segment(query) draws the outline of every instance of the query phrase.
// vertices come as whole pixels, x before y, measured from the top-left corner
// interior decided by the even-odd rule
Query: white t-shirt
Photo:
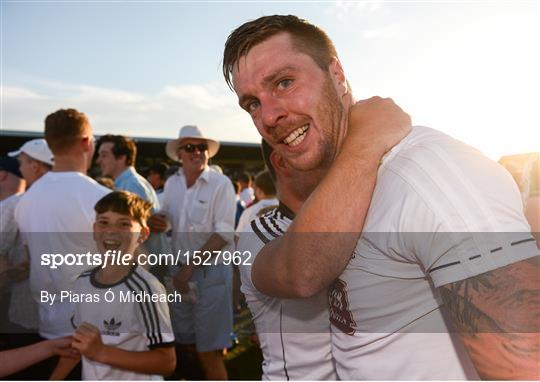
[[[498,164],[489,160],[476,150],[437,131],[423,127],[415,127],[409,135],[383,158],[363,233],[345,270],[329,291],[334,353],[338,374],[341,379],[428,380],[456,380],[478,378],[470,360],[457,334],[448,334],[445,315],[437,287],[483,273],[538,254],[522,211],[520,195],[510,175]]]
[[[187,188],[185,177],[181,169],[175,174],[169,177],[165,185],[162,210],[167,216],[172,226],[172,244],[174,253],[180,250],[182,255],[189,251],[199,250],[207,241],[213,233],[217,233],[229,242],[223,247],[221,251],[230,251],[234,246],[234,221],[236,205],[233,185],[227,177],[207,167],[201,174],[190,188]],[[187,257],[181,256],[180,261],[185,262]]]
[[[77,327],[83,322],[88,322],[100,330],[102,342],[107,345],[130,351],[145,351],[161,347],[174,346],[174,336],[172,331],[169,310],[167,302],[153,302],[150,298],[136,302],[132,300],[128,302],[121,302],[121,296],[126,296],[131,293],[142,296],[160,296],[166,293],[162,284],[152,275],[141,266],[136,266],[125,278],[113,285],[105,285],[98,282],[94,274],[101,268],[96,268],[80,275],[75,284],[73,294],[79,294],[92,295],[90,302],[77,303],[72,321],[73,328]],[[163,376],[143,374],[116,368],[82,357],[83,365],[82,376],[83,380],[163,380]],[[110,302],[111,296],[114,296],[114,301]]]
[[[334,363],[331,352],[331,339],[327,295],[325,291],[306,299],[283,299],[268,297],[257,290],[251,281],[251,265],[239,265],[242,286],[241,287],[253,316],[254,322],[261,345],[264,359],[262,367],[264,380],[337,380]],[[285,232],[292,221],[293,213],[284,204],[251,222],[240,235],[237,251],[249,251],[252,255],[250,261],[252,265],[258,253],[264,245]]]
[[[276,206],[280,203],[275,197],[270,199],[264,199],[257,202],[246,209],[242,213],[239,220],[238,224],[236,228],[236,232],[242,232],[247,225],[249,225],[252,220],[258,217],[259,212],[263,209],[268,208],[272,206]]]
[[[242,190],[241,191],[239,195],[240,196],[240,200],[243,202],[244,206],[249,207],[254,200],[255,199],[254,190],[252,187],[247,187]]]
[[[34,299],[39,304],[39,330],[41,337],[54,338],[72,333],[70,321],[73,308],[69,301],[58,302],[61,292],[70,290],[79,274],[93,266],[85,264],[64,265],[54,269],[40,263],[42,254],[67,254],[98,253],[92,234],[92,225],[95,219],[94,204],[111,191],[80,172],[54,172],[50,171],[34,183],[30,189],[23,195],[15,211],[15,217],[30,255],[30,285]],[[39,302],[44,291],[58,296],[53,304]]]

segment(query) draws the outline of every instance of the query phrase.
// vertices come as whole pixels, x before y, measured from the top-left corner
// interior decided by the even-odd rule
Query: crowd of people
[[[156,374],[169,375],[175,368],[175,344],[181,352],[195,354],[202,371],[201,377],[209,379],[226,379],[227,375],[222,356],[223,350],[230,347],[233,328],[232,264],[215,261],[211,267],[195,267],[188,257],[194,251],[234,251],[235,215],[244,221],[258,195],[261,200],[274,195],[269,177],[262,173],[256,177],[263,183],[253,191],[251,177],[243,173],[236,182],[223,175],[217,166],[210,167],[207,161],[219,151],[219,142],[206,137],[197,126],[183,126],[178,138],[170,141],[164,150],[177,167],[158,162],[147,170],[147,178],[141,176],[135,168],[137,148],[133,139],[119,135],[104,134],[94,144],[91,123],[84,114],[74,109],[61,109],[46,117],[44,139],[31,140],[1,159],[2,259],[1,275],[3,298],[2,331],[12,334],[4,338],[7,348],[43,341],[59,355],[68,349],[66,338],[84,361],[82,371],[77,366],[79,359],[68,351],[68,356],[42,364],[26,375],[38,377],[101,379],[147,379]],[[89,264],[75,264],[55,268],[42,265],[41,254],[68,254],[82,252],[105,254],[109,251],[132,254],[135,260],[126,267],[93,267]],[[137,304],[107,304],[102,293],[119,288],[142,290],[155,296],[163,285],[185,294],[185,300],[162,304],[152,303],[139,308]],[[184,261],[147,267],[136,264],[139,253],[165,254],[176,253],[187,254]],[[111,353],[94,359],[94,341],[128,351],[150,349],[139,356]],[[65,292],[98,296],[85,304],[78,300],[59,298]],[[96,181],[85,174],[93,163],[100,167],[100,176]],[[56,301],[44,302],[45,291],[47,296],[58,296]],[[11,366],[3,375],[14,371]],[[137,339],[130,337],[138,332]]]
[[[116,380],[154,379],[169,375],[186,359],[197,360],[203,372],[195,379],[227,380],[222,350],[231,346],[234,310],[243,302],[234,292],[236,271],[256,329],[263,356],[262,378],[275,380],[532,379],[540,378],[538,311],[539,250],[524,213],[524,204],[514,178],[501,166],[478,151],[442,133],[426,127],[412,126],[410,117],[391,100],[377,97],[356,102],[332,41],[320,28],[295,16],[274,15],[247,22],[233,31],[226,41],[223,62],[224,77],[262,136],[262,154],[266,169],[254,178],[242,173],[234,182],[209,162],[221,146],[196,126],[186,125],[165,147],[166,156],[177,165],[155,164],[144,178],[135,168],[137,147],[130,137],[107,134],[94,141],[92,126],[86,114],[74,109],[60,109],[45,118],[44,139],[32,140],[0,159],[1,229],[0,278],[7,346],[14,348],[0,353],[13,361],[0,364],[0,375],[9,375],[24,368],[33,378]],[[127,262],[111,260],[107,266],[84,263],[44,265],[43,254],[128,254]],[[178,254],[171,263],[148,265],[140,260],[147,254]],[[93,162],[99,167],[101,177],[95,180],[86,175]],[[247,255],[234,263],[232,253]]]

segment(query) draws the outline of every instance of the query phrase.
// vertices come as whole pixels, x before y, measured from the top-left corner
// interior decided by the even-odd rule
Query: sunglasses
[[[199,152],[203,152],[207,150],[208,150],[208,146],[206,143],[202,143],[200,144],[187,144],[178,148],[180,150],[184,150],[188,153],[193,153],[195,150],[196,148]]]

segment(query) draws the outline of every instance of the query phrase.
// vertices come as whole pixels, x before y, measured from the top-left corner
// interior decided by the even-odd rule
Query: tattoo
[[[468,279],[452,283],[439,288],[442,297],[475,367],[482,378],[491,379],[540,379],[540,255]]]
[[[474,305],[471,290],[474,292],[480,292],[480,287],[487,289],[493,289],[493,285],[489,281],[489,272],[470,279],[463,280],[450,284],[446,288],[440,288],[441,296],[447,308],[452,314],[456,324],[460,332],[479,332],[480,329],[489,328],[489,332],[500,332],[501,330],[492,318]]]

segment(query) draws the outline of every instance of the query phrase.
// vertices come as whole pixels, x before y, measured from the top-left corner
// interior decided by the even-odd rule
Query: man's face
[[[126,253],[133,254],[138,245],[140,244],[139,239],[142,231],[145,230],[138,221],[127,215],[120,214],[112,211],[107,211],[97,215],[93,228],[94,232],[94,239],[99,250],[104,253],[108,250],[122,251],[122,253]]]
[[[280,33],[253,47],[246,56],[242,57],[233,73],[233,85],[239,99],[240,106],[250,114],[261,136],[296,169],[305,171],[320,167],[327,167],[334,159],[343,131],[346,116],[344,103],[338,93],[338,79],[332,71],[323,71],[311,57],[294,49],[289,34]]]
[[[32,158],[25,153],[21,153],[18,157],[19,165],[19,169],[25,180],[28,188],[39,178],[38,170],[39,164]]]
[[[118,159],[114,156],[113,151],[114,143],[110,142],[103,142],[99,147],[98,152],[98,156],[96,161],[99,166],[101,170],[102,176],[108,176],[114,179],[120,174],[125,166],[125,157],[121,155]]]
[[[195,146],[202,145],[207,145],[207,141],[202,139],[194,139],[190,138],[188,139],[184,139],[179,145],[177,151],[178,158],[181,160],[183,168],[185,172],[190,172],[194,173],[203,171],[206,166],[207,166],[209,157],[208,149],[204,150],[201,150]]]

